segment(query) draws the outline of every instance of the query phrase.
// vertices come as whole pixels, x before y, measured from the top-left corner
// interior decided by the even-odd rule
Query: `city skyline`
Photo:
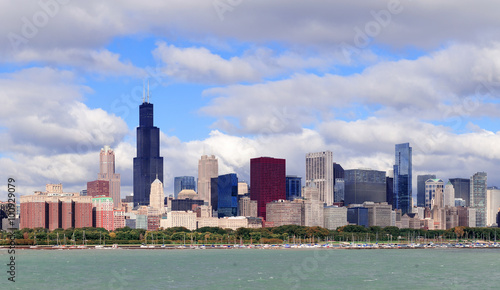
[[[234,1],[230,10],[220,10],[211,3],[163,5],[156,3],[68,3],[64,1],[35,2],[21,6],[6,1],[0,28],[4,40],[0,46],[0,99],[5,111],[0,118],[0,168],[2,176],[17,178],[17,194],[28,195],[50,183],[63,183],[69,192],[80,192],[88,182],[96,179],[100,149],[109,144],[115,154],[116,173],[121,175],[121,197],[133,192],[133,159],[136,155],[136,130],[145,82],[150,81],[151,103],[155,104],[155,124],[160,130],[160,156],[164,156],[163,179],[166,195],[174,193],[174,176],[196,176],[199,156],[215,154],[219,163],[219,175],[238,173],[238,179],[250,180],[250,158],[265,156],[286,159],[286,174],[305,177],[305,153],[331,151],[335,162],[347,169],[368,168],[387,172],[394,164],[393,144],[409,142],[413,148],[413,198],[416,194],[416,176],[431,173],[444,180],[451,178],[469,178],[477,172],[488,172],[488,186],[499,185],[500,137],[498,128],[500,79],[500,39],[496,3],[487,1],[485,5],[454,1],[434,5],[429,2],[400,1],[391,6],[387,0],[353,4],[349,0],[334,3],[290,1],[284,2]],[[441,11],[449,11],[458,17],[441,18]],[[0,193],[0,200],[6,200],[6,193]],[[425,18],[427,23],[416,21]]]

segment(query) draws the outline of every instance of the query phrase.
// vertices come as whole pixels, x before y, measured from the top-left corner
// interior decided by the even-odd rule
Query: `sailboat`
[[[76,248],[76,243],[75,239],[74,232],[73,233],[71,241],[74,243],[68,248],[72,249]]]
[[[151,241],[152,242],[151,245],[148,246],[148,248],[155,248],[156,246],[154,244],[154,235],[152,232],[152,236]]]
[[[103,245],[101,243],[101,231],[100,233],[100,241],[99,245],[97,245],[96,244],[95,249],[103,249]]]
[[[145,234],[145,243],[144,243],[139,247],[143,248],[147,248],[148,247],[147,244],[147,231]]]
[[[87,249],[85,236],[85,232],[83,229],[83,232],[82,245],[80,245],[76,248],[83,249]]]
[[[60,249],[65,247],[61,245],[59,243],[59,233],[57,233],[57,236],[56,245],[53,246],[53,248],[55,248]]]
[[[36,233],[34,236],[34,244],[31,246],[29,247],[33,249],[35,248],[38,248],[38,245],[36,243]]]

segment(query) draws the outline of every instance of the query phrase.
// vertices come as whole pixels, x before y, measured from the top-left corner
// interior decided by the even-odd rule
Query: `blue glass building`
[[[196,184],[195,177],[191,176],[182,176],[178,177],[174,177],[174,197],[177,198],[179,192],[185,189],[188,189],[196,191]]]
[[[296,198],[300,198],[301,196],[301,177],[293,176],[288,175],[287,177],[286,175],[286,199],[288,200],[292,200]]]
[[[235,173],[223,175],[218,176],[217,185],[218,192],[217,199],[217,210],[219,218],[224,217],[237,216],[238,210],[238,179]]]
[[[369,223],[368,222],[368,208],[362,207],[353,207],[347,209],[347,220],[350,224],[354,224],[366,227],[368,227]]]
[[[150,190],[152,182],[157,178],[163,183],[163,157],[160,157],[160,149],[159,128],[153,125],[153,104],[149,103],[149,101],[144,101],[139,108],[139,116],[140,120],[139,127],[137,127],[137,157],[133,159],[133,168],[134,172],[133,181],[134,197],[133,195],[134,206],[143,205],[148,206],[150,201]]]
[[[394,188],[393,209],[400,209],[403,216],[406,213],[411,213],[412,203],[412,147],[409,146],[409,143],[404,143],[395,145],[395,154],[394,177]]]

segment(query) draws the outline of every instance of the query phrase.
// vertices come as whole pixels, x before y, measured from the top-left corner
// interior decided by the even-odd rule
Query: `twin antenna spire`
[[[150,99],[149,86],[149,78],[148,80],[147,93],[147,103],[150,103]],[[145,86],[143,81],[143,103],[145,103],[146,101]]]

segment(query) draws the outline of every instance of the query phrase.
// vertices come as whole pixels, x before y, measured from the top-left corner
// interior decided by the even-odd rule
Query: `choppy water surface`
[[[8,274],[3,270],[0,284],[2,289],[165,289],[169,288],[196,289],[287,289],[292,288],[317,289],[498,289],[500,278],[500,249],[437,249],[415,250],[342,250],[310,249],[302,250],[292,249],[270,250],[247,249],[165,250],[17,250],[16,255],[16,283],[7,282]],[[0,260],[5,266],[10,256],[3,249],[0,253]]]

